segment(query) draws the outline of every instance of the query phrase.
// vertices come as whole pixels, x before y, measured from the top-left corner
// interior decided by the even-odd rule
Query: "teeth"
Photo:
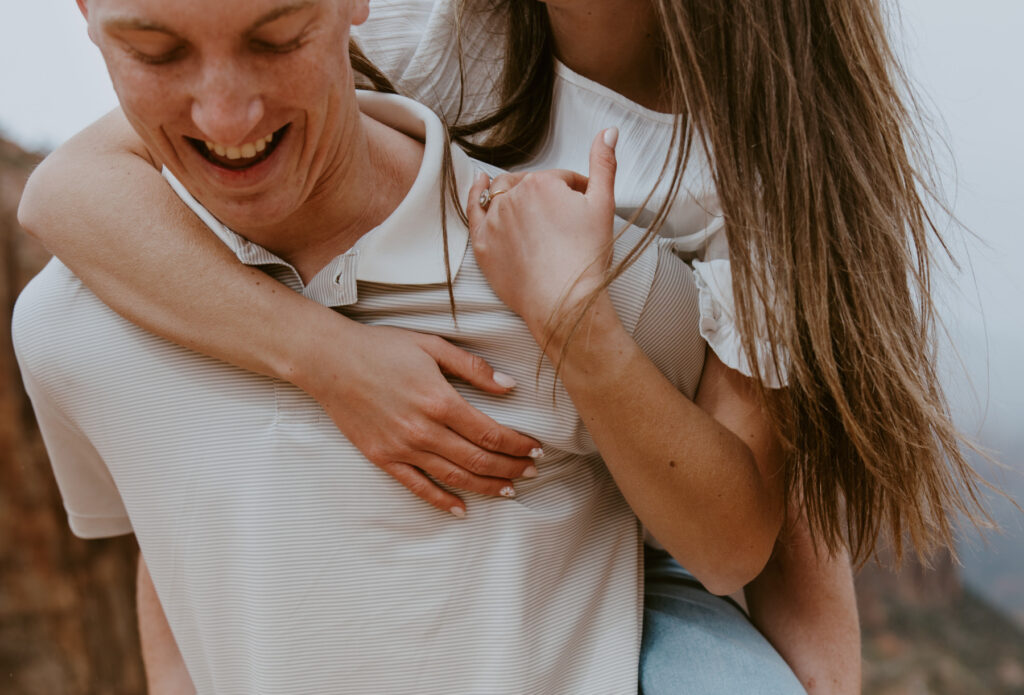
[[[273,133],[250,143],[239,146],[226,146],[209,141],[203,141],[208,150],[213,152],[219,156],[232,160],[255,157],[258,153],[262,153],[273,140]]]

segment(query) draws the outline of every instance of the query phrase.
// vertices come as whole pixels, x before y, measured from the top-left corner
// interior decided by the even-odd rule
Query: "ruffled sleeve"
[[[699,328],[700,334],[723,363],[749,377],[754,376],[748,356],[744,350],[736,318],[730,263],[727,259],[712,259],[704,261],[693,261],[692,265],[698,293],[700,319]],[[762,380],[767,387],[775,389],[784,387],[789,379],[784,364],[777,371],[772,361],[768,341],[758,338],[755,343],[762,372]]]

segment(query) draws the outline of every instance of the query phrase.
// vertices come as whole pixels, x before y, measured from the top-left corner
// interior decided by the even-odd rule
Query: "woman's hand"
[[[617,128],[610,128],[598,134],[593,143],[590,156],[590,178],[563,170],[500,175],[488,184],[492,199],[486,209],[480,205],[480,195],[488,186],[487,178],[482,174],[471,190],[467,210],[473,249],[478,263],[499,297],[523,319],[539,343],[544,346],[551,336],[547,333],[603,282],[611,259],[613,241],[615,156],[614,147],[618,134]]]
[[[460,517],[466,514],[464,502],[437,484],[488,495],[515,496],[512,479],[537,475],[533,459],[541,454],[539,442],[495,422],[465,401],[443,376],[445,372],[489,393],[504,394],[515,385],[511,378],[494,371],[483,359],[454,346],[439,337],[388,327],[371,326],[345,321],[343,343],[329,340],[319,352],[302,360],[307,366],[292,381],[320,402],[342,433],[369,459],[418,496],[438,508]]]

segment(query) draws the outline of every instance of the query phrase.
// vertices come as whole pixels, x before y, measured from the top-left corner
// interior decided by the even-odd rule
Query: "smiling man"
[[[93,39],[102,51],[124,111],[164,169],[169,185],[239,258],[305,295],[364,323],[392,325],[441,335],[479,354],[523,385],[500,399],[459,385],[465,398],[489,415],[543,441],[547,455],[538,477],[519,483],[516,499],[471,495],[469,517],[459,520],[422,503],[361,455],[310,397],[290,385],[241,370],[152,336],[114,314],[56,259],[27,287],[16,308],[14,331],[17,353],[75,534],[89,538],[135,533],[144,558],[142,587],[154,586],[191,682],[200,693],[628,693],[636,690],[641,608],[640,531],[563,389],[552,399],[553,368],[546,362],[535,380],[542,353],[523,324],[487,287],[455,209],[441,211],[446,151],[451,151],[453,183],[463,201],[484,167],[450,146],[442,123],[425,107],[397,96],[356,91],[347,51],[350,27],[367,18],[367,0],[173,0],[79,0]],[[696,330],[696,292],[687,266],[658,245],[649,247],[610,290],[621,318],[660,367],[692,398],[700,375],[705,345]],[[634,229],[619,240],[619,255],[639,238]],[[454,320],[448,292],[458,306],[472,306]]]

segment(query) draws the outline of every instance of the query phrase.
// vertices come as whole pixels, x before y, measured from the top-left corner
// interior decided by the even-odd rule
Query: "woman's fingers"
[[[535,173],[523,172],[503,173],[491,179],[483,172],[479,173],[470,190],[466,210],[471,233],[477,232],[485,218],[490,205],[486,207],[481,205],[481,195],[485,190],[489,190],[494,204],[499,204],[496,199],[501,195],[506,195],[527,178],[541,174],[550,182],[560,181],[576,192],[584,193],[588,190],[589,178],[577,172],[565,169],[553,169]],[[614,169],[611,177],[614,182]]]
[[[503,394],[515,387],[516,383],[512,377],[496,371],[482,358],[455,346],[443,339],[426,335],[421,347],[433,358],[444,373],[460,378],[482,390],[490,393]]]
[[[455,392],[452,399],[437,416],[440,423],[463,436],[471,443],[487,451],[506,454],[512,457],[535,457],[541,445],[534,439],[499,424],[469,404]],[[424,336],[422,347],[436,362],[443,372],[463,379],[472,385],[492,393],[503,394],[515,387],[515,381],[512,377],[496,371],[483,359],[434,336]],[[491,475],[505,475],[505,472],[479,470],[475,472]],[[513,477],[521,475],[521,471],[511,471]]]
[[[478,475],[513,480],[519,478],[536,476],[537,469],[533,459],[527,456],[510,456],[484,448],[473,442],[460,432],[452,431],[450,436],[437,441],[431,452],[472,473]],[[536,454],[540,456],[541,450],[536,446]],[[494,433],[495,429],[484,431]]]
[[[589,183],[586,188],[586,196],[601,208],[612,214],[615,208],[614,197],[614,187],[617,164],[615,153],[615,148],[618,138],[618,129],[613,127],[602,131],[595,137],[590,151],[589,166]]]
[[[516,495],[513,481],[506,478],[483,476],[472,473],[452,463],[443,457],[425,452],[420,452],[409,462],[422,471],[426,472],[434,481],[447,487],[490,496],[498,496],[510,498]]]
[[[460,518],[466,516],[466,508],[464,502],[457,496],[444,490],[424,473],[410,464],[397,462],[393,462],[379,466],[411,492],[436,508]]]
[[[541,444],[536,440],[500,424],[459,398],[457,403],[446,413],[445,424],[469,444],[480,451],[474,451],[464,446],[448,449],[454,452],[462,452],[462,460],[451,459],[478,474],[514,478],[523,476],[535,459],[542,455]],[[501,456],[499,468],[486,468],[487,463],[500,460],[492,457],[481,457],[482,452]]]
[[[440,456],[424,452],[417,452],[410,462],[392,462],[381,467],[415,495],[440,510],[450,513],[459,518],[465,517],[467,513],[466,504],[457,496],[440,485],[494,497],[514,498],[516,494],[513,482],[507,479],[482,476],[471,473]]]

